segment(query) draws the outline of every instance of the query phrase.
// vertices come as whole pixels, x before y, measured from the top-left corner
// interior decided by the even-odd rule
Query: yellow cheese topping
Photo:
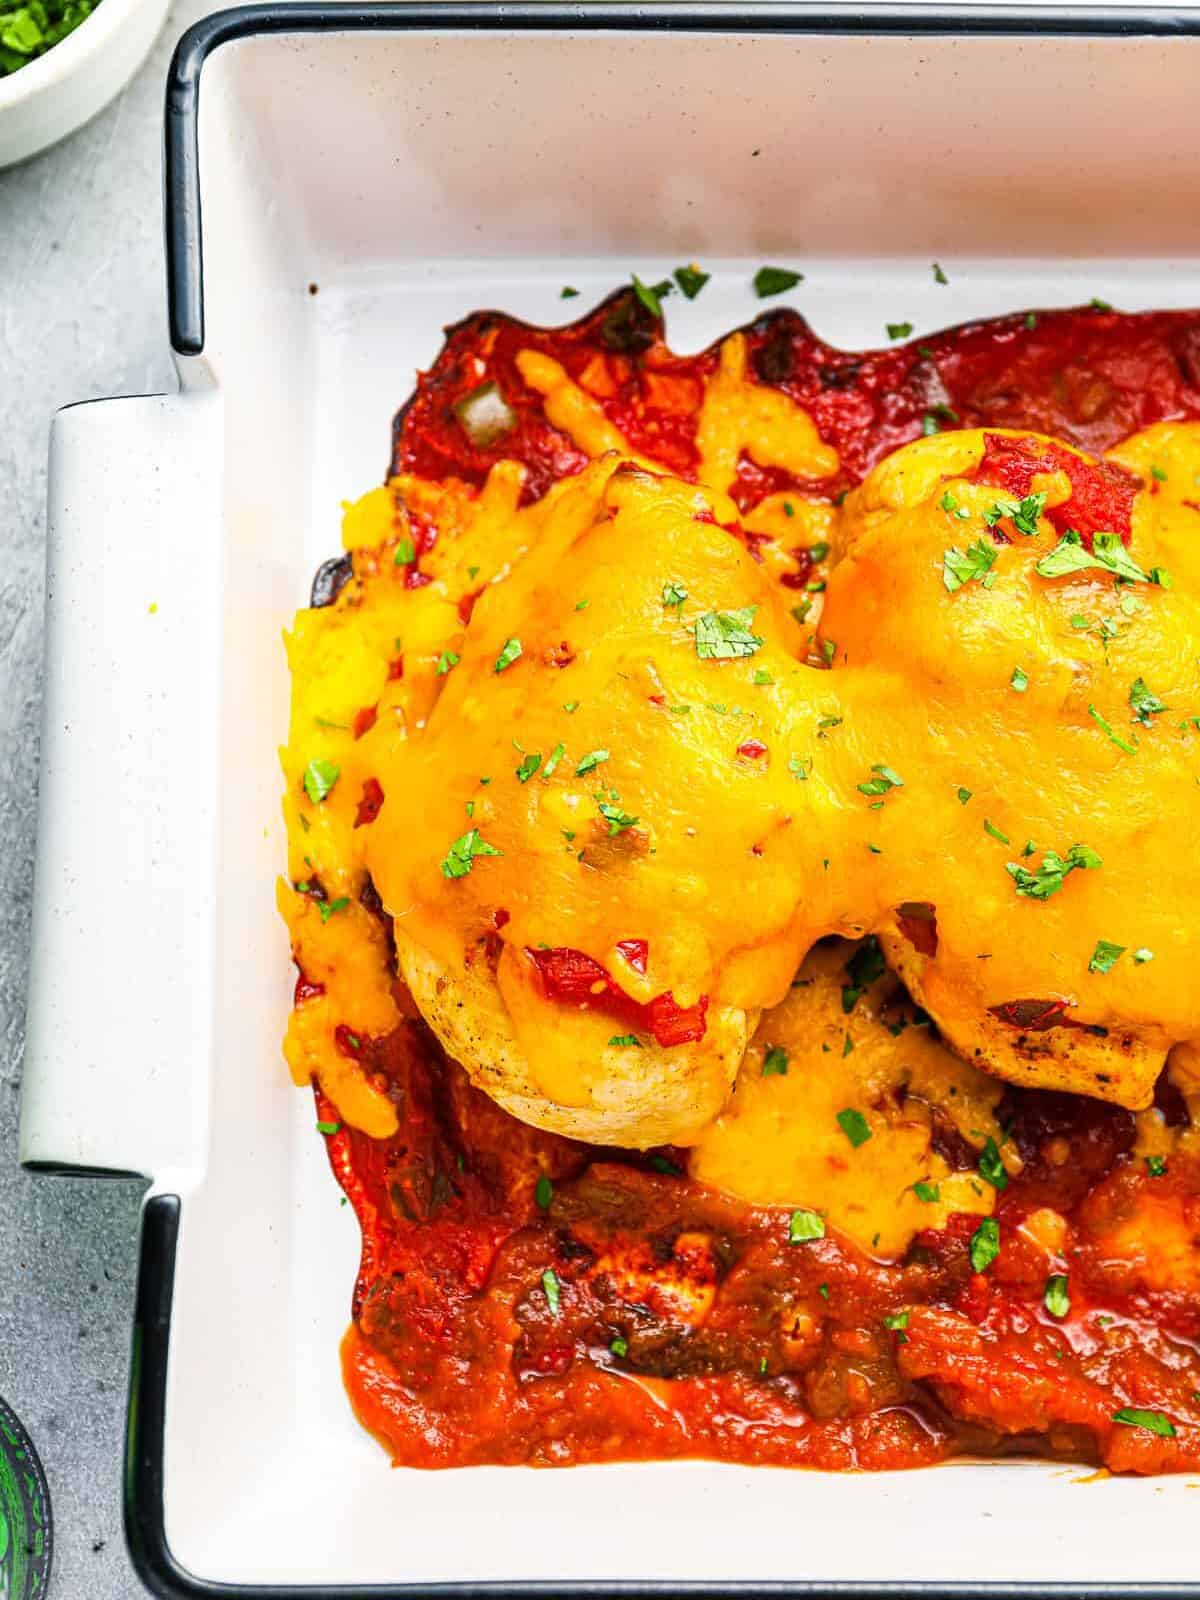
[[[689,1173],[700,1181],[761,1205],[798,1206],[817,1197],[828,1219],[862,1248],[888,1260],[901,1256],[919,1229],[943,1226],[954,1212],[991,1214],[996,1191],[974,1172],[953,1171],[932,1146],[932,1112],[937,1110],[966,1142],[980,1149],[991,1136],[1011,1171],[1020,1165],[994,1115],[1004,1086],[948,1052],[927,1024],[915,1023],[893,979],[885,978],[863,992],[847,1016],[843,1001],[852,946],[840,944],[818,946],[806,959],[786,999],[765,1016],[745,1058],[731,1102],[689,1152]]]
[[[727,494],[740,454],[818,481],[838,464],[800,407],[746,378],[744,343],[728,340],[701,409],[699,488],[672,481],[634,455],[588,394],[552,360],[526,351],[519,362],[554,423],[599,460],[532,506],[520,507],[521,467],[502,462],[481,491],[403,478],[348,508],[344,533],[356,573],[333,607],[300,614],[288,645],[295,686],[286,768],[290,883],[318,882],[325,901],[287,886],[280,891],[302,974],[325,989],[298,1007],[286,1049],[296,1077],[317,1076],[348,1120],[377,1134],[394,1127],[393,1111],[336,1041],[336,1027],[385,1032],[393,1001],[378,925],[356,902],[368,869],[403,940],[453,974],[491,933],[527,1010],[529,952],[549,944],[586,952],[636,1001],[667,993],[683,1008],[704,997],[726,1031],[767,1009],[730,1111],[699,1143],[697,1161],[727,1161],[729,1188],[751,1188],[743,1134],[799,1084],[761,1078],[761,1047],[824,992],[788,989],[798,963],[819,937],[875,931],[959,1052],[1007,1075],[1143,1106],[1168,1047],[1200,1037],[1200,1001],[1191,982],[1189,931],[1200,875],[1186,841],[1200,818],[1197,639],[1198,515],[1189,490],[1200,464],[1200,427],[1175,423],[1148,430],[1112,454],[1153,486],[1136,498],[1131,556],[1141,569],[1167,568],[1172,588],[1089,570],[1049,579],[1035,571],[1059,541],[1047,521],[996,550],[983,581],[946,584],[946,553],[981,537],[1000,492],[971,481],[984,436],[968,430],[916,442],[881,464],[842,509],[775,495],[744,519],[747,530],[837,551],[818,636],[794,621],[775,544],[754,557],[719,525],[737,518]],[[603,1099],[593,1068],[596,1016],[568,1011],[541,1034],[535,1006],[516,1041],[536,1060],[533,1091],[579,1107]],[[901,1195],[928,1131],[899,1132],[868,1097],[881,1190]],[[1018,1052],[988,1008],[1023,1001],[1055,1002],[1085,1028],[1024,1035]],[[422,589],[405,584],[410,511],[437,527]],[[782,1146],[760,1180],[790,1200],[806,1169]],[[936,952],[918,951],[905,931],[910,906],[936,919]],[[1018,893],[1022,873],[1045,877],[1084,846],[1047,897]],[[641,1072],[648,1080],[688,1044],[659,1049],[643,1035]],[[370,826],[354,826],[370,780],[390,799]],[[338,772],[331,790],[315,800],[304,782],[313,761]],[[617,947],[632,938],[648,942],[647,972],[637,973]],[[864,1046],[862,1094],[896,1094],[896,1081],[872,1078]],[[1070,491],[1061,473],[1036,483],[1052,506]],[[1167,711],[1136,710],[1137,682]],[[1107,968],[1093,959],[1100,940],[1121,950]],[[908,1066],[906,1109],[923,1101]],[[898,1239],[916,1202],[898,1202]]]

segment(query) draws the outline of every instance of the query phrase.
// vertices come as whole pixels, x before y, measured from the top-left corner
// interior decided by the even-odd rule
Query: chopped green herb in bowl
[[[26,4],[10,9],[0,9],[0,79],[16,72],[31,61],[44,54],[86,20],[101,0],[29,0]]]

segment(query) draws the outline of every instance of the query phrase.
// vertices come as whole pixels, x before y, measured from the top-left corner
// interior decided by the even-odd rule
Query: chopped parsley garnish
[[[1147,727],[1151,725],[1151,717],[1168,711],[1168,707],[1159,697],[1150,691],[1143,678],[1138,677],[1131,686],[1129,693],[1129,702],[1137,720]]]
[[[626,814],[615,804],[608,800],[599,799],[597,803],[599,812],[607,824],[608,833],[610,837],[637,825],[640,819],[638,816]]]
[[[1151,467],[1151,474],[1154,479],[1159,482],[1164,482],[1168,481],[1168,476],[1165,470],[1155,464]]]
[[[449,650],[443,650],[437,660],[434,672],[438,675],[446,675],[458,664],[461,658],[458,654]]]
[[[342,1122],[317,1121],[316,1126],[316,1131],[327,1137],[331,1137],[336,1134],[342,1129]]]
[[[664,584],[662,591],[662,603],[665,608],[680,608],[688,596],[688,589],[674,579]]]
[[[910,1312],[906,1309],[896,1313],[885,1314],[883,1318],[883,1324],[887,1329],[901,1333],[909,1326]],[[902,1335],[901,1342],[905,1342]]]
[[[1093,297],[1089,303],[1091,308],[1106,312],[1111,312],[1113,308],[1110,303],[1097,297]]]
[[[1147,947],[1140,947],[1133,952],[1132,958],[1135,964],[1140,965],[1144,964],[1154,959],[1154,952]]]
[[[1035,570],[1039,575],[1050,578],[1063,576],[1087,570],[1105,571],[1132,582],[1151,582],[1151,578],[1134,562],[1117,535],[1098,531],[1094,536],[1092,553],[1085,548],[1078,532],[1069,528],[1055,548],[1037,562]]]
[[[642,1043],[638,1036],[633,1033],[612,1036],[608,1041],[609,1046],[626,1048],[630,1047],[643,1048]]]
[[[322,758],[315,758],[308,763],[303,776],[303,786],[307,796],[313,804],[321,804],[332,791],[340,776],[340,768],[334,763]]]
[[[940,1186],[923,1181],[919,1181],[913,1184],[913,1191],[917,1199],[925,1203],[936,1203],[940,1198]]]
[[[903,780],[887,765],[880,763],[872,764],[871,770],[877,775],[873,778],[860,783],[856,786],[860,793],[870,796],[879,796],[887,794],[891,789],[903,786]]]
[[[807,549],[810,561],[815,564],[824,561],[829,554],[830,546],[827,541],[820,541]]]
[[[397,543],[394,556],[394,565],[399,566],[412,565],[416,559],[416,549],[414,541],[410,538],[402,537]]]
[[[762,647],[764,640],[750,630],[758,606],[750,605],[736,610],[707,612],[696,620],[694,632],[696,652],[699,659],[730,659],[746,657],[754,654]]]
[[[441,864],[441,871],[446,879],[456,879],[466,876],[472,869],[475,858],[481,856],[501,856],[501,852],[484,840],[476,827],[454,841]]]
[[[947,285],[950,281],[939,263],[935,261],[931,264],[935,283],[942,285]]]
[[[1033,312],[1028,312],[1024,318],[1024,327],[1028,330],[1033,331],[1037,326],[1037,315]]]
[[[792,270],[773,266],[763,266],[756,273],[753,280],[754,293],[760,298],[770,297],[787,291],[803,281],[803,274]]]
[[[688,301],[695,299],[712,276],[700,270],[695,263],[674,269],[673,278]]]
[[[1115,1412],[1111,1420],[1116,1423],[1144,1429],[1160,1437],[1169,1438],[1176,1438],[1176,1429],[1171,1419],[1161,1412],[1139,1408],[1125,1407]]]
[[[535,1202],[540,1209],[546,1210],[550,1207],[553,1197],[553,1184],[547,1176],[543,1175],[537,1179],[534,1194]]]
[[[755,686],[768,686],[773,685],[775,680],[767,669],[763,668],[759,668],[754,671],[753,682]]]
[[[544,779],[550,778],[565,754],[565,746],[560,742],[556,746],[545,763],[542,774]]]
[[[613,1339],[609,1346],[610,1353],[614,1356],[620,1359],[625,1358],[628,1353],[628,1342],[622,1337],[618,1336]]]
[[[1037,532],[1038,519],[1044,509],[1047,496],[1043,491],[1025,497],[1019,501],[1011,499],[1000,499],[984,512],[984,521],[992,528],[1003,518],[1009,518],[1019,532],[1026,536],[1034,536]]]
[[[828,1301],[830,1296],[829,1287],[827,1283],[822,1283],[818,1285],[818,1292],[824,1300]]]
[[[569,714],[574,712],[580,704],[580,700],[572,700],[563,704],[563,710]]]
[[[983,824],[984,831],[988,833],[993,838],[1006,845],[1011,845],[1011,840],[1001,830],[985,818]]]
[[[1010,681],[1012,689],[1016,692],[1023,693],[1027,690],[1029,681],[1028,676],[1023,668],[1018,666],[1013,669]]]
[[[340,897],[332,901],[325,901],[319,900],[315,901],[319,912],[322,924],[326,924],[333,915],[343,913],[349,908],[350,902],[349,897]]]
[[[921,418],[921,429],[922,435],[928,437],[940,433],[940,425],[936,416],[932,413],[927,412]]]
[[[969,1260],[974,1273],[982,1273],[996,1260],[1000,1253],[1000,1241],[999,1226],[994,1217],[984,1217],[969,1242]]]
[[[1088,710],[1089,714],[1113,744],[1127,754],[1136,755],[1136,746],[1121,735],[1117,734],[1109,722],[1093,705],[1089,705]]]
[[[1160,1178],[1166,1175],[1168,1169],[1166,1159],[1160,1155],[1150,1155],[1145,1158],[1145,1163],[1149,1177]]]
[[[993,1137],[989,1136],[980,1153],[978,1161],[978,1172],[996,1191],[1003,1191],[1008,1185],[1008,1174],[1003,1164],[998,1147]]]
[[[940,502],[940,507],[947,513],[955,516],[960,520],[969,520],[970,513],[968,509],[960,506],[952,491],[947,489],[944,493]]]
[[[1099,939],[1088,964],[1088,970],[1093,973],[1108,974],[1127,948],[1103,939]]]
[[[824,1238],[826,1232],[825,1221],[819,1213],[806,1209],[797,1209],[791,1215],[789,1220],[788,1241],[792,1245]]]
[[[1052,1316],[1061,1319],[1068,1315],[1070,1308],[1069,1286],[1066,1274],[1053,1274],[1047,1278],[1044,1291],[1044,1303],[1047,1310]]]
[[[676,1177],[683,1176],[682,1169],[668,1158],[659,1154],[655,1154],[650,1157],[650,1164],[654,1170],[662,1174]]]
[[[572,286],[564,286],[560,292],[560,299],[568,299],[576,297],[579,295],[578,289]]]
[[[848,1030],[844,1036],[842,1052],[842,1058],[845,1059],[854,1050],[854,1045]]]
[[[761,1071],[761,1077],[776,1075],[787,1075],[789,1058],[786,1050],[779,1046],[775,1045],[769,1047],[765,1054]]]
[[[522,647],[520,639],[514,637],[506,641],[497,658],[494,665],[494,672],[499,673],[505,670],[522,655]]]
[[[886,969],[877,937],[871,934],[863,940],[846,964],[845,970],[849,983],[842,986],[841,996],[843,1013],[849,1014],[866,988],[883,975]]]
[[[531,753],[525,755],[520,765],[515,771],[518,781],[524,784],[538,771],[542,764],[542,757],[540,753]]]
[[[957,797],[960,803],[964,805],[969,802],[972,797],[972,791],[964,787],[960,786],[957,790]]]
[[[836,1121],[853,1148],[858,1148],[872,1137],[871,1130],[864,1115],[855,1108],[846,1108],[836,1113]]]
[[[807,761],[803,758],[794,755],[789,758],[788,765],[788,770],[797,781],[804,781],[808,779],[811,768],[811,758]]]
[[[954,546],[943,553],[943,582],[948,593],[953,593],[972,580],[982,580],[989,572],[996,558],[996,547],[985,539],[979,538],[963,552]]]
[[[552,1269],[548,1269],[542,1273],[541,1282],[551,1315],[558,1317],[560,1306],[560,1285],[556,1274]]]
[[[610,752],[606,749],[597,749],[586,754],[582,757],[575,770],[577,776],[583,776],[590,772],[603,762],[609,760]]]
[[[913,324],[907,321],[895,323],[886,323],[886,329],[889,340],[895,341],[908,338],[913,333]]]
[[[1087,846],[1074,844],[1065,858],[1053,851],[1044,852],[1041,866],[1034,872],[1016,863],[1006,863],[1006,869],[1014,881],[1018,895],[1044,901],[1060,890],[1067,875],[1074,869],[1094,869],[1102,866],[1101,858]]]
[[[661,294],[670,292],[670,282],[648,286],[640,280],[637,275],[632,274],[632,284],[636,295],[641,304],[656,318],[661,319],[663,314],[660,299]]]

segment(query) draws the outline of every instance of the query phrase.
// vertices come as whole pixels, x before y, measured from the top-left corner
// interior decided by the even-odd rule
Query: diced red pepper
[[[364,781],[354,823],[355,828],[373,823],[379,814],[385,799],[384,792],[377,778],[371,777]]]
[[[1047,508],[1045,516],[1060,535],[1070,529],[1077,531],[1089,549],[1095,532],[1112,532],[1128,543],[1131,533],[1131,514],[1138,481],[1122,469],[1104,461],[1089,463],[1055,442],[1007,437],[990,433],[985,435],[985,451],[978,470],[979,480],[1001,486],[1011,498],[1021,499],[1030,494],[1034,476],[1061,471],[1070,479],[1071,497],[1060,505]]]
[[[737,748],[737,754],[748,759],[761,759],[767,755],[767,746],[757,739],[749,739],[740,744]]]
[[[616,947],[625,959],[639,974],[645,975],[648,956],[648,941],[640,939],[618,940]]]
[[[694,1007],[680,1007],[669,990],[646,1003],[638,1002],[624,992],[601,965],[582,952],[563,947],[544,950],[526,950],[540,975],[547,997],[556,1001],[594,1007],[627,1022],[637,1030],[650,1032],[660,1046],[666,1047],[701,1040],[706,1030],[707,996],[702,996]],[[622,941],[623,945],[645,946],[644,941]]]

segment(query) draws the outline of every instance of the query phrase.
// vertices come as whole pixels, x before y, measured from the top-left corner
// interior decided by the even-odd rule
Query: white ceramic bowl
[[[0,169],[25,159],[61,140],[96,114],[118,93],[141,64],[165,20],[169,0],[101,0],[91,15],[60,43],[13,74],[0,78]]]

